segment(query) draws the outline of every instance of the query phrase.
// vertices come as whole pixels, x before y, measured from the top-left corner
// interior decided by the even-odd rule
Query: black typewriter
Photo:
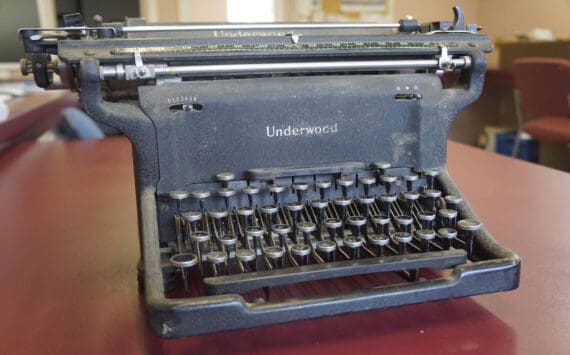
[[[120,129],[132,142],[140,233],[141,259],[139,280],[145,295],[150,325],[156,335],[169,338],[340,314],[515,289],[519,283],[520,258],[494,241],[450,177],[446,168],[447,130],[457,112],[477,98],[482,89],[486,65],[485,56],[493,47],[476,25],[465,24],[461,8],[454,7],[455,20],[423,23],[407,18],[397,23],[149,24],[140,19],[129,19],[124,23],[102,23],[88,28],[78,14],[65,16],[65,28],[23,28],[19,33],[28,56],[21,61],[23,74],[33,73],[37,85],[46,88],[68,88],[79,92],[83,107],[94,119]]]

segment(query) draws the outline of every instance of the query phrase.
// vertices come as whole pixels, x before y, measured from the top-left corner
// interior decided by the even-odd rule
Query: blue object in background
[[[538,142],[533,139],[521,139],[519,150],[516,158],[523,160],[533,162],[538,162]],[[500,154],[504,155],[511,156],[513,149],[516,136],[516,131],[511,132],[497,133],[496,136],[496,142],[495,151]]]

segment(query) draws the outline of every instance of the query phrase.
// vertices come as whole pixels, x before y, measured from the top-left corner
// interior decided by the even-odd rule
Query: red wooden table
[[[569,354],[570,322],[570,242],[569,233],[570,175],[454,143],[449,143],[449,167],[452,175],[489,229],[501,243],[516,251],[523,259],[521,286],[515,291],[333,317],[173,340],[163,340],[153,337],[147,329],[143,301],[137,290],[136,265],[139,257],[131,153],[126,138],[113,138],[100,141],[25,143],[0,156],[0,281],[0,354],[143,354],[264,353],[343,353],[444,354],[462,352],[489,354]]]

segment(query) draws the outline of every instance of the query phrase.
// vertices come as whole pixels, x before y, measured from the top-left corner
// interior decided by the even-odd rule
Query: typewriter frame
[[[332,297],[322,296],[274,302],[248,303],[238,294],[223,294],[183,299],[170,299],[165,296],[165,264],[161,252],[163,237],[159,232],[165,228],[161,225],[160,197],[178,182],[193,178],[178,171],[167,161],[173,157],[164,154],[155,123],[162,119],[153,109],[161,103],[148,94],[149,102],[140,105],[132,102],[111,102],[103,98],[101,64],[109,63],[110,58],[99,51],[119,42],[103,39],[96,41],[75,39],[61,42],[60,48],[65,54],[74,58],[72,69],[78,71],[79,77],[71,81],[80,89],[81,104],[92,117],[101,122],[119,128],[132,142],[142,263],[141,275],[150,326],[153,332],[160,337],[171,338],[327,316],[360,311],[510,290],[519,287],[520,257],[496,242],[484,226],[475,241],[477,251],[470,258],[472,262],[454,266],[450,276],[354,291]],[[411,40],[419,42],[455,41],[461,45],[449,48],[450,52],[466,54],[470,57],[469,70],[465,70],[460,80],[463,87],[442,90],[441,86],[425,90],[443,94],[439,99],[431,99],[439,104],[437,113],[427,117],[419,113],[423,126],[411,133],[425,140],[418,144],[411,157],[391,162],[398,166],[406,166],[419,170],[423,168],[436,168],[440,169],[439,186],[444,194],[456,193],[460,191],[449,175],[445,166],[447,130],[457,112],[478,97],[482,89],[486,63],[484,53],[490,50],[487,37],[460,30],[439,33],[441,29],[428,27],[435,30],[431,37],[418,35],[383,36],[383,40],[397,42]],[[424,48],[390,48],[358,53],[368,57],[385,55],[396,59],[420,53],[424,56],[437,56],[442,48],[433,46]],[[390,256],[390,270],[413,268],[424,265],[408,255]],[[462,217],[479,219],[466,200],[458,209]],[[386,119],[388,132],[404,128],[396,119]],[[438,255],[446,257],[466,257],[452,251],[439,251]],[[254,161],[255,168],[271,168],[267,160]],[[31,46],[28,51],[54,53],[51,47],[47,49]],[[188,143],[178,136],[173,144],[188,148]],[[149,43],[144,37],[129,40],[142,46]],[[196,182],[203,184],[216,183],[199,175]],[[247,166],[241,171],[235,171],[238,178],[244,179]],[[239,53],[237,61],[247,60],[248,53]],[[258,58],[274,60],[273,56],[257,53]],[[422,258],[426,263],[437,258],[435,254]],[[237,79],[238,80],[274,80],[270,78]],[[389,155],[376,160],[393,160]],[[165,44],[175,44],[180,40],[174,39]],[[364,157],[367,164],[372,162],[371,157]],[[345,155],[338,163],[349,161]],[[145,92],[144,86],[139,92],[139,96]],[[288,53],[292,59],[295,53]],[[267,39],[255,39],[262,42]]]

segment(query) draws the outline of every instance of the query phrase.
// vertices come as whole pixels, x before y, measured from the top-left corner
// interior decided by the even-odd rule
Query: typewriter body
[[[65,28],[19,30],[28,58],[22,61],[22,72],[33,74],[37,84],[46,88],[65,87],[78,91],[85,111],[98,121],[119,128],[132,142],[141,247],[140,282],[145,294],[150,326],[160,337],[176,337],[515,289],[518,285],[520,262],[517,256],[497,243],[484,227],[446,171],[446,143],[448,129],[457,112],[477,98],[482,90],[486,63],[484,54],[492,50],[488,36],[477,34],[478,26],[465,24],[461,10],[455,7],[455,21],[420,24],[410,18],[393,24],[146,24],[139,18],[87,28],[78,16],[67,16]],[[54,84],[53,73],[58,73],[62,83]]]

